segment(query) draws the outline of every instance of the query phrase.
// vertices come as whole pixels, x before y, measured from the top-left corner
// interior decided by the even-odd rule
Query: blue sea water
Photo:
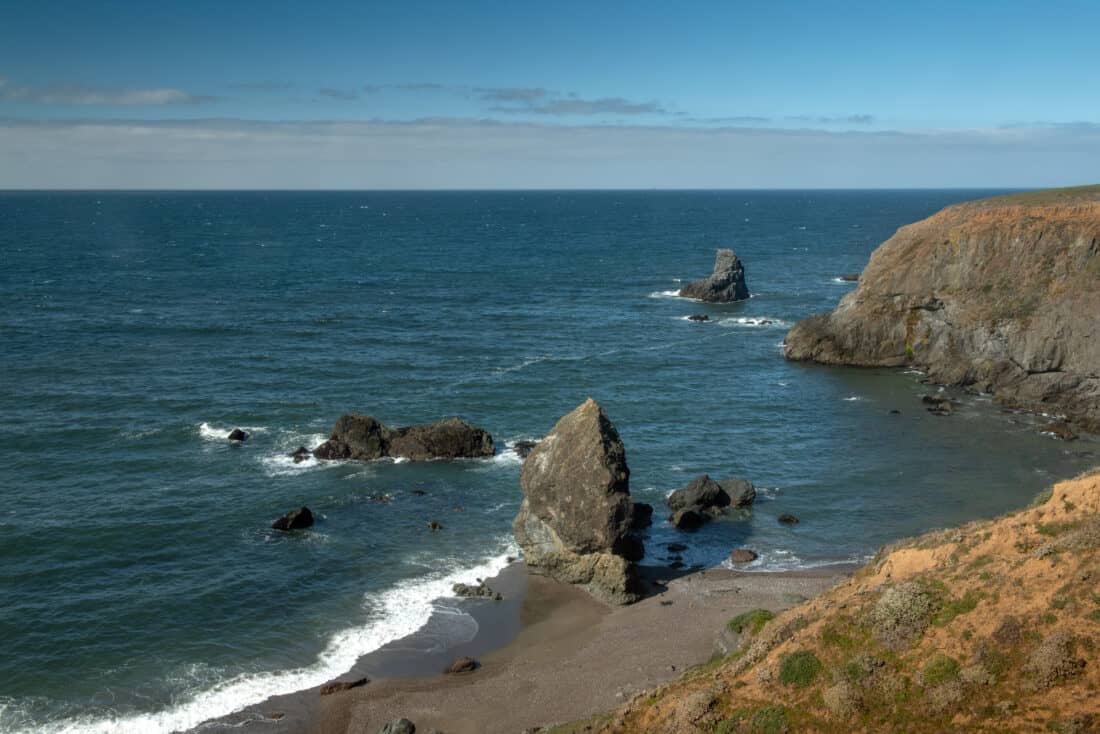
[[[520,462],[508,445],[544,435],[557,419],[591,395],[602,403],[624,439],[635,498],[659,505],[645,564],[666,565],[664,544],[684,538],[662,521],[664,495],[699,474],[751,477],[761,491],[752,513],[710,524],[688,538],[687,562],[715,566],[739,545],[761,553],[750,569],[781,570],[863,559],[886,541],[1018,507],[1055,479],[1075,474],[1095,462],[1094,441],[1065,444],[1038,435],[1039,419],[1002,411],[986,397],[969,395],[953,417],[931,417],[918,401],[930,388],[905,371],[826,368],[783,361],[780,343],[797,318],[831,308],[850,287],[836,276],[861,269],[874,248],[901,225],[992,191],[851,192],[227,193],[0,193],[0,571],[0,731],[169,732],[341,674],[361,655],[422,625],[454,581],[492,574],[512,552],[511,521],[518,507]],[[491,431],[500,450],[494,459],[427,463],[292,463],[287,453],[322,441],[338,415],[354,410],[399,426],[458,415]],[[734,247],[745,263],[752,300],[732,305],[703,305],[674,297],[681,282],[710,273],[716,247]],[[268,529],[275,517],[304,503],[320,517],[310,531],[287,535]],[[253,439],[233,447],[223,437],[238,425]],[[775,522],[783,511],[802,518],[796,527]],[[708,324],[685,320],[696,311],[710,315]]]

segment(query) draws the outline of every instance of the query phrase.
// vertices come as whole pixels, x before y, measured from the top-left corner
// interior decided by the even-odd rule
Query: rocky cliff
[[[1080,734],[1100,731],[1100,584],[1100,473],[1058,484],[1031,508],[1005,517],[929,534],[885,549],[868,566],[832,590],[776,617],[760,609],[730,620],[730,630],[741,636],[740,645],[730,654],[686,674],[682,680],[642,694],[614,714],[570,730],[609,734],[711,732],[733,733],[848,732],[1054,732]]]
[[[1000,402],[1031,410],[1063,414],[1089,430],[1100,431],[1100,185],[1003,196],[949,207],[922,221],[904,227],[874,252],[855,290],[843,298],[835,311],[801,320],[787,335],[785,353],[788,359],[861,366],[915,366],[927,372],[932,381],[993,393]]]

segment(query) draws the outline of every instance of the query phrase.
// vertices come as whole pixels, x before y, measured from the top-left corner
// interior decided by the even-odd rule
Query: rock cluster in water
[[[756,495],[755,487],[750,481],[742,479],[713,480],[707,474],[696,478],[685,487],[674,491],[666,500],[672,514],[668,521],[679,530],[695,530],[709,520],[722,514],[732,508],[747,507],[753,503]]]
[[[714,303],[725,303],[748,299],[750,295],[745,282],[744,267],[732,249],[718,249],[717,253],[713,273],[705,279],[691,282],[683,286],[679,292],[679,296]]]
[[[434,423],[402,428],[390,428],[369,415],[345,414],[337,420],[329,440],[314,449],[313,454],[320,459],[336,459],[368,461],[388,457],[419,461],[443,459],[490,457],[495,453],[491,434],[456,417]]]
[[[1100,311],[1100,185],[1004,196],[949,207],[923,221],[903,227],[874,252],[855,290],[845,296],[833,312],[812,316],[796,324],[785,339],[787,359],[862,366],[914,366],[926,372],[930,381],[993,394],[998,402],[1034,411],[1061,414],[1090,430],[1100,430],[1100,339],[1096,338],[1097,315]]]
[[[616,429],[599,404],[590,399],[561,419],[527,458],[520,479],[525,498],[513,524],[516,540],[523,549],[529,570],[561,581],[582,586],[596,597],[611,604],[628,604],[640,599],[643,587],[633,563],[645,554],[640,540],[631,533],[635,515],[629,492],[629,472],[624,447]]]

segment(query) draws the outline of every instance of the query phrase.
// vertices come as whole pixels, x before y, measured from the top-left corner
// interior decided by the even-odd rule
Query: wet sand
[[[424,732],[434,728],[449,734],[516,734],[524,729],[581,720],[610,710],[641,691],[677,678],[686,669],[710,659],[725,623],[736,614],[753,608],[784,609],[835,585],[851,568],[770,574],[742,573],[720,569],[700,571],[669,581],[666,590],[632,606],[610,609],[581,590],[527,574],[521,563],[513,565],[494,584],[494,588],[521,584],[522,601],[474,602],[471,609],[479,624],[478,636],[467,644],[429,653],[399,647],[367,656],[348,679],[373,669],[386,672],[364,687],[320,698],[314,690],[300,695],[311,700],[308,709],[263,730],[317,734],[375,734],[386,722],[404,716]],[[445,676],[437,673],[458,654],[479,657],[482,666],[473,673]],[[405,666],[407,672],[394,675],[394,665]],[[493,644],[509,636],[512,640],[494,649]]]

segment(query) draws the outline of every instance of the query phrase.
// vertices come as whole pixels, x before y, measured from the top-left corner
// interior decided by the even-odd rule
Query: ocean
[[[780,344],[795,320],[830,308],[854,286],[837,277],[861,269],[874,248],[900,227],[952,203],[998,192],[944,191],[498,192],[0,193],[0,600],[0,732],[170,732],[339,676],[361,655],[421,628],[434,610],[451,620],[448,634],[470,638],[472,621],[448,597],[452,582],[494,574],[516,553],[510,526],[521,499],[515,441],[544,436],[559,418],[591,395],[603,405],[625,442],[634,498],[657,505],[643,564],[667,565],[666,543],[687,539],[686,563],[718,566],[736,546],[761,554],[748,570],[775,571],[863,561],[890,540],[1018,508],[1048,484],[1094,465],[1097,444],[1089,437],[1069,445],[1038,434],[1042,418],[1002,410],[987,396],[965,396],[954,416],[936,417],[922,409],[920,396],[934,390],[912,371],[829,368],[785,362]],[[344,412],[364,412],[397,426],[459,416],[492,432],[499,451],[492,459],[420,463],[292,463],[289,452],[318,444]],[[752,512],[711,523],[692,535],[675,532],[664,522],[663,497],[698,474],[750,477],[760,492]],[[700,305],[674,296],[681,283],[710,274],[716,247],[733,247],[744,262],[751,300],[729,305]],[[286,535],[269,529],[274,518],[304,503],[319,517],[311,530]],[[223,438],[235,426],[251,432],[252,439],[236,447]],[[801,518],[795,527],[776,522],[782,512]],[[709,314],[706,324],[685,320],[692,312]]]

